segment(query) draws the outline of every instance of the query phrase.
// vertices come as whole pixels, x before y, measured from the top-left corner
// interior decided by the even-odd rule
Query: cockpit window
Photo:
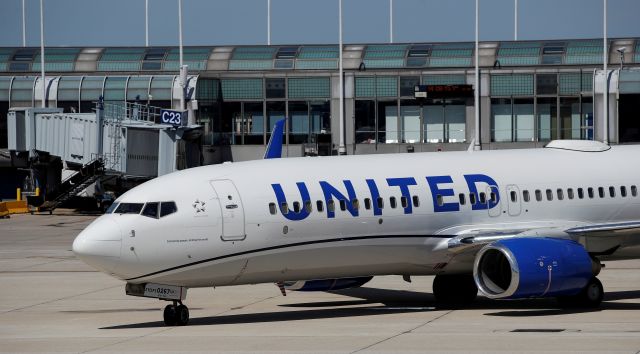
[[[115,208],[115,213],[120,214],[139,214],[142,209],[144,205],[144,203],[120,203],[116,209]]]
[[[176,202],[171,201],[169,202],[161,202],[160,207],[160,217],[163,217],[171,214],[177,212],[177,207],[175,203]]]
[[[110,214],[114,212],[114,210],[118,207],[119,203],[115,203],[115,202],[111,204],[105,212],[106,214]]]
[[[152,218],[158,218],[158,209],[159,203],[157,202],[152,202],[146,204],[142,212],[142,215],[145,216]]]

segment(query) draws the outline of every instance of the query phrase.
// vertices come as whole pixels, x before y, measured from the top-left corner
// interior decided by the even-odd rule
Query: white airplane
[[[640,155],[640,146],[610,146],[594,141],[553,141],[541,149],[269,159],[194,168],[159,177],[130,190],[117,199],[106,214],[97,219],[78,235],[73,244],[73,252],[87,264],[126,282],[126,294],[170,300],[163,313],[166,325],[186,325],[190,317],[187,307],[182,304],[188,288],[238,285],[273,282],[283,290],[329,290],[360,286],[376,275],[400,275],[404,277],[434,274],[433,292],[438,301],[457,303],[471,302],[479,292],[492,299],[555,297],[563,304],[591,307],[600,305],[604,292],[598,276],[602,260],[640,258],[640,169],[634,162]],[[279,157],[282,139],[270,143],[266,157]]]

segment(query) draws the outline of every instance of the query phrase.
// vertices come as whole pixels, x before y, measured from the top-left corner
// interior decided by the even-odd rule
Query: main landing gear
[[[571,296],[557,297],[558,302],[562,307],[595,308],[599,307],[604,297],[604,292],[602,283],[594,275],[587,284],[578,294]]]
[[[478,295],[478,289],[473,278],[473,274],[441,274],[436,276],[433,282],[433,294],[438,302],[448,305],[466,305],[472,303]]]
[[[184,326],[188,324],[189,318],[189,311],[187,306],[183,305],[181,301],[173,301],[173,305],[167,305],[164,309],[164,323],[168,326]]]

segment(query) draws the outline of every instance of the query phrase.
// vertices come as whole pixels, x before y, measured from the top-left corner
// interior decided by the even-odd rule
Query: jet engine
[[[348,278],[330,279],[324,279],[288,282],[284,282],[284,289],[296,291],[325,291],[338,290],[359,287],[370,281],[374,277],[370,276],[365,277]]]
[[[595,264],[583,246],[572,240],[549,238],[513,238],[494,242],[482,248],[476,256],[474,264],[474,279],[478,289],[488,297],[493,299],[504,298],[523,298],[572,296],[579,293],[599,271],[599,263]]]

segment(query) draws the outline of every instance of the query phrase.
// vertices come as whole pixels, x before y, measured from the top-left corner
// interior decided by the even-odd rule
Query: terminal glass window
[[[538,128],[539,136],[539,140],[544,141],[557,139],[557,102],[556,97],[547,97],[543,98],[538,98],[537,103]]]
[[[401,138],[401,142],[406,143],[415,143],[420,142],[420,108],[415,100],[402,100],[400,108]]]
[[[377,141],[376,136],[376,103],[372,100],[357,100],[355,103],[355,143],[359,144],[366,143],[374,143]]]
[[[383,101],[378,103],[378,120],[384,124],[384,129],[378,131],[378,135],[380,140],[386,143],[399,143],[398,118],[398,109],[396,101],[392,101],[388,102]]]
[[[533,98],[518,98],[514,100],[513,110],[515,127],[514,126],[515,141],[534,141],[535,128],[534,127],[534,105]]]
[[[511,99],[507,98],[491,98],[492,130],[492,141],[497,142],[501,142],[512,141],[512,136],[513,126],[512,124]]]
[[[285,78],[267,78],[265,81],[266,94],[266,98],[285,98],[286,93],[285,86]]]
[[[581,139],[582,135],[581,126],[580,100],[579,97],[560,97],[560,109],[561,139]]]
[[[289,102],[289,115],[290,119],[289,124],[289,142],[293,144],[307,143],[309,131],[309,108],[307,102]]]
[[[268,124],[266,128],[268,133],[267,136],[267,140],[270,136],[270,133],[274,126],[277,121],[285,118],[286,112],[286,103],[282,101],[277,101],[275,102],[267,102],[266,107],[267,120]]]
[[[263,110],[263,102],[245,102],[243,105],[245,133],[244,140],[244,144],[264,144],[265,120]]]

